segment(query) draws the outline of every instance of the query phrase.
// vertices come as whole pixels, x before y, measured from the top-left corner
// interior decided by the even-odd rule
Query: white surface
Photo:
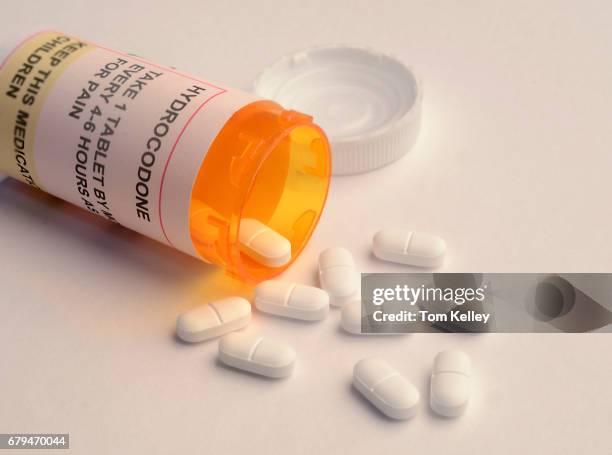
[[[309,48],[284,56],[260,74],[254,84],[255,93],[261,97],[275,100],[285,107],[313,115],[327,134],[332,146],[333,172],[336,176],[369,171],[391,163],[408,152],[416,140],[420,125],[422,91],[418,79],[412,70],[396,58],[372,49],[362,47],[335,44]]]
[[[299,360],[292,378],[278,383],[220,367],[215,342],[192,346],[174,340],[175,316],[205,301],[237,292],[232,282],[215,269],[9,180],[0,183],[0,311],[1,398],[0,423],[1,432],[71,432],[71,453],[110,454],[226,453],[379,453],[392,450],[425,453],[571,454],[576,453],[609,454],[612,413],[610,334],[479,335],[420,334],[403,337],[358,337],[347,335],[338,327],[339,312],[335,310],[320,324],[300,323],[254,313],[252,327],[295,346]],[[370,254],[370,238],[382,225],[434,232],[446,238],[449,249],[444,271],[612,271],[610,198],[612,81],[612,16],[609,2],[564,2],[552,1],[429,3],[313,2],[164,2],[152,7],[121,2],[14,2],[3,6],[2,40],[27,27],[52,26],[217,80],[245,88],[264,65],[295,49],[326,42],[356,42],[394,53],[414,64],[426,80],[422,132],[413,152],[393,165],[371,173],[333,180],[328,206],[311,244],[283,278],[315,285],[317,255],[323,248],[340,245],[349,248],[362,271],[401,271],[407,268],[380,262]],[[407,423],[384,419],[350,387],[353,363],[366,356],[383,356],[406,375],[424,395],[418,415]],[[427,392],[434,354],[449,347],[462,349],[472,357],[475,394],[464,417],[451,422],[429,413]]]

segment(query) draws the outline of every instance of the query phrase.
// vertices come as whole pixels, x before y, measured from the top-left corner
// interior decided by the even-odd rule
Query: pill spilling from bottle
[[[193,343],[208,340],[239,329],[246,326],[249,323],[251,315],[251,307],[249,302],[245,299],[238,297],[230,297],[221,300],[202,305],[187,312],[179,316],[177,320],[176,329],[177,336],[184,341]]]
[[[6,58],[9,67],[25,66],[32,49],[42,48],[51,40],[73,50],[68,59],[40,59],[37,71],[63,74],[28,105],[33,119],[31,136],[37,139],[19,154],[0,156],[0,169],[13,177],[195,257],[219,265],[249,283],[258,282],[251,300],[260,313],[312,323],[326,319],[332,306],[340,307],[339,326],[349,334],[364,335],[360,275],[350,250],[334,246],[319,253],[317,270],[320,287],[269,279],[285,269],[304,248],[317,223],[326,200],[331,172],[330,146],[327,137],[310,117],[249,93],[218,86],[162,66],[61,33],[47,31],[31,36]],[[187,343],[198,343],[218,338],[218,359],[233,369],[277,379],[292,375],[298,358],[293,346],[244,329],[252,319],[250,301],[234,296],[206,303],[181,314],[176,321],[176,336]],[[367,145],[352,141],[362,159],[354,163],[347,139],[337,144],[339,173],[361,172],[396,160],[415,142],[421,101],[418,81],[411,72],[388,57],[367,53],[366,64],[359,66],[370,81],[372,61],[391,69],[396,77],[386,79],[400,82],[390,92],[401,94],[397,115],[386,105],[381,112],[396,120],[413,116],[410,126],[401,136],[379,136]],[[402,373],[412,365],[391,366],[386,360],[376,357],[363,359],[353,366],[352,379],[354,387],[385,416],[403,421],[417,414],[421,393]],[[471,367],[469,357],[459,350],[446,350],[435,357],[430,383],[430,407],[442,417],[456,417],[465,412],[470,396]],[[439,267],[445,259],[446,243],[436,235],[399,229],[382,229],[372,239],[372,253],[381,260],[419,267]],[[102,129],[101,119],[113,116],[112,108],[121,110],[122,122],[113,127],[113,148],[121,152],[122,160],[106,160],[104,153],[95,156],[105,161],[85,166],[89,151],[81,148],[84,112],[97,112],[86,124],[91,131]],[[95,91],[122,71],[134,71],[154,81],[145,91],[122,97],[125,104],[114,104],[115,108],[94,106]],[[2,118],[20,119],[19,97],[5,97],[0,103]],[[102,169],[108,185],[102,192],[85,188],[97,176],[86,173],[91,169]],[[0,134],[0,145],[10,150],[15,139],[10,134]],[[374,96],[380,80],[362,92],[375,101],[385,99]],[[352,95],[342,88],[342,99],[352,105]],[[54,153],[41,153],[50,143],[55,145]],[[262,77],[260,89],[274,79]],[[327,109],[328,96],[318,102]],[[402,147],[399,154],[391,145],[399,143]],[[344,56],[365,52],[352,49]],[[316,62],[302,57],[299,62]],[[392,128],[376,128],[383,133]],[[308,188],[307,198],[301,188]]]
[[[255,286],[252,299],[254,306],[262,313],[309,322],[320,321],[328,316],[330,303],[340,307],[339,325],[344,331],[354,335],[376,335],[363,330],[364,319],[359,278],[352,255],[346,248],[334,247],[322,251],[318,259],[318,272],[321,288],[279,280],[266,280]],[[285,378],[293,373],[297,355],[294,349],[286,344],[249,331],[240,331],[251,321],[250,301],[237,297],[231,297],[200,306],[179,316],[176,329],[178,337],[189,342],[199,342],[221,336],[218,347],[218,357],[222,363],[235,369],[272,378]],[[418,410],[420,394],[417,388],[401,373],[381,357],[365,358],[356,363],[353,369],[353,386],[383,414],[392,419],[405,420],[414,417]],[[435,358],[430,383],[430,406],[433,411],[443,417],[458,417],[466,411],[470,395],[470,360],[466,354],[456,349],[439,352]],[[372,247],[376,255],[384,259],[413,265],[417,264],[430,266],[442,260],[446,247],[444,242],[437,237],[408,231],[389,230],[376,233]],[[267,261],[287,254],[287,244],[282,236],[256,220],[249,220],[244,224],[249,232],[242,237],[244,252],[255,260]]]
[[[279,280],[265,280],[254,287],[252,301],[259,312],[285,318],[314,322],[327,318],[330,304],[340,307],[339,325],[344,331],[354,335],[387,335],[383,333],[370,333],[363,330],[364,320],[360,279],[351,253],[346,248],[332,247],[321,252],[318,259],[318,274],[321,288]],[[221,362],[235,369],[273,378],[283,378],[292,374],[297,356],[293,348],[285,344],[248,331],[239,331],[251,321],[250,301],[239,297],[231,297],[203,305],[186,312],[177,319],[177,336],[186,342],[199,342],[222,336],[218,346],[218,355]],[[417,412],[420,396],[418,389],[396,369],[380,358],[367,358],[358,362],[353,368],[353,385],[360,393],[386,416],[398,420],[411,419]],[[455,350],[440,352],[435,358],[430,385],[430,405],[433,411],[444,417],[457,417],[466,410],[470,393],[470,361],[465,353]],[[374,236],[372,247],[374,254],[382,259],[405,264],[431,267],[443,261],[446,245],[441,238],[427,234],[398,230],[382,230]],[[246,218],[241,224],[243,231],[240,238],[242,252],[254,260],[269,265],[280,265],[291,255],[291,244],[281,235],[259,221]]]
[[[258,310],[262,312],[295,319],[299,319],[309,321],[315,321],[323,319],[327,316],[329,309],[329,295],[321,289],[315,287],[274,280],[270,280],[261,283],[255,287],[254,296],[254,303]]]
[[[390,418],[402,420],[409,419],[416,414],[420,396],[415,386],[385,361],[379,358],[369,358],[359,361],[355,366],[353,372],[353,384],[358,391],[384,414]]]
[[[385,229],[376,233],[372,241],[373,253],[382,260],[421,267],[438,267],[443,263],[446,250],[446,244],[442,238],[427,233],[415,232],[393,229]]]
[[[289,376],[292,372],[295,364],[296,356],[295,351],[289,346],[279,342],[267,339],[259,335],[250,333],[234,332],[223,337],[219,343],[219,358],[225,365],[256,374],[273,378],[281,378]]]
[[[471,372],[470,359],[464,352],[457,350],[449,350],[438,353],[435,358],[431,379],[430,402],[431,408],[440,415],[447,417],[458,417],[464,412],[468,404],[470,396],[470,376]]]
[[[356,269],[351,253],[344,248],[334,247],[323,251],[319,256],[319,278],[321,286],[330,296],[330,303],[334,306],[340,307],[349,302],[359,299],[361,290],[359,275]]]
[[[353,301],[343,306],[341,310],[341,326],[346,332],[357,335],[362,335],[362,301]]]

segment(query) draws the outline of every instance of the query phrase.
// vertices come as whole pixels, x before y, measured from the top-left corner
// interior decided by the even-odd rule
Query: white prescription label
[[[42,32],[24,41],[0,67],[0,169],[27,183],[103,217],[197,257],[189,232],[189,206],[192,186],[202,161],[216,135],[233,113],[258,98],[245,92],[229,90],[175,70],[56,32]]]

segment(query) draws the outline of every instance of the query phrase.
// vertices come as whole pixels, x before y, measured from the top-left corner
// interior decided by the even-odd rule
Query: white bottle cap
[[[263,71],[256,80],[254,90],[257,95],[276,101],[284,107],[312,115],[328,136],[332,147],[332,167],[334,175],[351,174],[369,171],[393,162],[409,151],[417,139],[420,126],[422,91],[419,81],[413,71],[394,57],[361,47],[334,45],[307,49],[284,57]]]

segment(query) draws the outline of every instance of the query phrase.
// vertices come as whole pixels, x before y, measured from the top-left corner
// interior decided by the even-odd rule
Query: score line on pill
[[[416,232],[394,229],[385,229],[377,232],[374,236],[372,242],[373,253],[380,259],[387,261],[409,265],[430,268],[442,265],[446,251],[446,243],[442,238],[428,233]]]
[[[293,373],[296,357],[295,351],[289,346],[282,343],[270,340],[253,333],[235,332],[223,337],[219,343],[219,358],[224,364],[238,369],[273,378],[285,378]]]
[[[447,350],[437,354],[434,360],[434,364],[431,379],[430,403],[432,410],[441,415],[447,417],[457,417],[461,415],[467,407],[470,396],[470,383],[471,363],[469,357],[463,352],[459,350]]]
[[[284,317],[309,321],[317,321],[325,318],[329,311],[329,295],[323,290],[315,287],[298,284],[276,280],[269,280],[256,285],[254,293],[254,303],[257,309],[263,312]]]
[[[240,223],[239,238],[241,249],[246,255],[257,262],[270,267],[280,267],[287,264],[291,259],[291,244],[289,240],[263,223],[255,219],[249,218],[243,218]]]
[[[360,276],[355,267],[351,253],[347,249],[339,247],[333,247],[325,250],[319,255],[319,278],[321,286],[330,296],[330,303],[335,306],[342,306],[346,303],[361,299],[361,289]]]
[[[387,416],[394,419],[405,420],[414,416],[417,411],[420,395],[415,386],[392,367],[385,360],[378,358],[367,358],[361,360],[354,366],[353,375],[353,383],[356,389],[360,392],[376,407]]]
[[[177,318],[176,329],[177,336],[184,341],[192,343],[199,342],[214,338],[243,327],[249,323],[251,315],[251,305],[246,299],[238,297],[231,297],[201,305],[182,314]]]

